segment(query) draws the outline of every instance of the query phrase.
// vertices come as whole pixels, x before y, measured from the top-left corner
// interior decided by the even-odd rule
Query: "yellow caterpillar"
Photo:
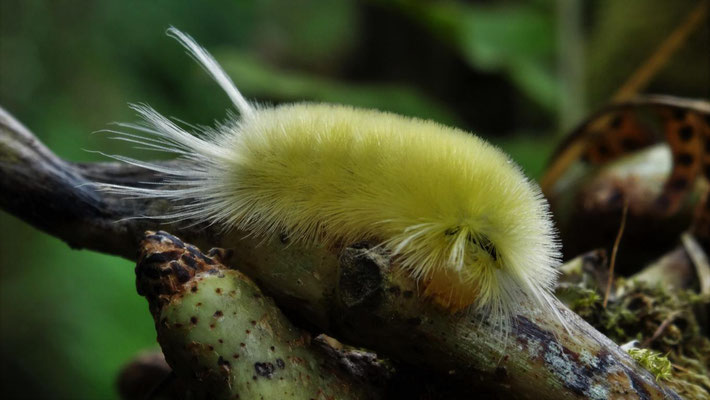
[[[227,93],[241,116],[195,136],[147,106],[133,106],[143,119],[140,124],[121,124],[132,131],[119,137],[153,149],[171,152],[188,161],[185,166],[169,169],[119,156],[114,158],[169,175],[168,184],[157,188],[138,188],[105,184],[104,189],[135,196],[167,199],[176,203],[172,212],[156,218],[213,223],[225,229],[241,229],[262,237],[286,233],[290,240],[306,245],[325,245],[374,239],[391,252],[398,264],[422,284],[425,295],[453,311],[468,308],[485,313],[494,324],[506,325],[520,303],[531,301],[558,314],[550,300],[560,253],[547,205],[539,190],[504,153],[472,134],[432,122],[380,112],[337,105],[306,103],[290,104],[273,107],[259,107],[247,102],[215,60],[188,36],[171,27],[169,35],[176,37]]]

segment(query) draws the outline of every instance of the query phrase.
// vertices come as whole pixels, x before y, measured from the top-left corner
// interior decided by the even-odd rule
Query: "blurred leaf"
[[[345,83],[304,73],[280,70],[243,53],[230,51],[220,53],[218,57],[224,67],[242,91],[250,97],[267,98],[277,101],[318,101],[343,104],[389,111],[405,115],[436,120],[443,123],[454,124],[458,122],[456,116],[447,110],[445,106],[427,97],[415,89],[407,86],[387,83],[379,84]]]
[[[332,69],[334,65],[346,61],[342,56],[349,51],[359,35],[357,20],[358,15],[355,0],[301,0],[296,2],[279,0],[263,0],[258,2],[259,12],[257,16],[262,22],[255,34],[255,51],[272,61],[285,61],[289,64],[313,68],[322,71]]]
[[[594,14],[590,16],[590,25],[586,52],[588,56],[587,77],[588,97],[595,106],[604,104],[613,94],[654,52],[663,41],[682,23],[686,20],[688,13],[700,3],[696,0],[628,0],[624,1],[605,0],[595,2]],[[710,98],[710,51],[710,24],[706,18],[705,23],[689,36],[687,40],[653,79],[644,93],[657,93],[692,98]]]
[[[114,383],[120,367],[142,349],[155,346],[155,333],[145,300],[137,295],[132,263],[118,258],[87,251],[71,251],[65,243],[40,232],[1,211],[0,222],[3,232],[11,231],[13,235],[4,235],[0,245],[0,346],[2,386],[5,398],[104,399],[116,398]]]
[[[555,140],[552,136],[540,136],[530,132],[519,132],[512,136],[500,138],[489,138],[493,143],[498,146],[510,156],[514,161],[520,165],[527,176],[533,179],[539,179],[542,175],[548,159],[552,152]]]
[[[525,94],[549,111],[554,111],[557,105],[558,83],[555,73],[555,16],[553,2],[506,3],[493,5],[473,5],[455,1],[427,2],[415,0],[380,1],[384,4],[396,5],[450,45],[454,46],[469,63],[474,68],[487,71],[501,71],[507,74]]]

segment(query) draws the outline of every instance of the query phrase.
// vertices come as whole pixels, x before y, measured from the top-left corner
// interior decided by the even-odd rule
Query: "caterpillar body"
[[[190,37],[171,27],[167,33],[177,38],[227,93],[240,115],[223,124],[202,130],[200,138],[147,106],[133,106],[143,120],[138,124],[121,124],[130,130],[119,137],[156,150],[171,152],[186,160],[183,166],[170,169],[120,156],[114,158],[166,174],[167,182],[161,186],[142,188],[106,184],[103,189],[133,196],[166,199],[176,204],[172,211],[156,218],[212,223],[226,230],[239,229],[264,237],[286,233],[291,241],[307,245],[325,245],[374,239],[391,252],[397,264],[420,282],[424,295],[451,310],[471,309],[482,312],[495,324],[505,325],[520,303],[530,300],[558,315],[551,301],[560,250],[547,204],[540,191],[503,152],[470,133],[431,122],[387,113],[337,105],[302,103],[268,107],[255,106],[246,101],[216,61]]]

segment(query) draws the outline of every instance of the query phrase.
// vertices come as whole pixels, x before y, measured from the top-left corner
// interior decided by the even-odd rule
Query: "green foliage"
[[[116,397],[114,384],[119,368],[141,349],[156,347],[154,328],[145,301],[136,294],[132,262],[96,253],[71,251],[63,242],[39,232],[4,213],[0,213],[0,225],[3,229],[0,244],[0,357],[2,361],[2,385],[5,398],[67,398],[90,399]]]
[[[253,94],[260,98],[272,99],[279,102],[290,102],[302,100],[320,101],[332,103],[345,104],[394,112],[400,114],[430,119],[453,125],[459,122],[456,116],[442,104],[409,86],[391,83],[375,84],[350,84],[310,74],[278,69],[251,56],[232,51],[217,55],[225,69],[244,92]]]
[[[403,0],[394,2],[407,11],[434,33],[456,48],[473,68],[489,71],[502,71],[528,96],[549,111],[554,110],[557,104],[558,82],[554,73],[555,25],[554,2],[544,2],[484,4],[475,5],[452,1],[434,2],[412,1]]]
[[[694,0],[677,0],[672,2],[661,0],[604,0],[598,2],[589,19],[595,23],[589,29],[586,53],[588,58],[586,80],[589,101],[595,106],[605,103],[633,72],[643,64],[663,41],[686,19],[689,12],[700,3]],[[668,65],[651,81],[651,86],[644,92],[707,98],[710,94],[710,59],[707,55],[710,35],[710,26],[706,21],[688,40],[669,61]]]

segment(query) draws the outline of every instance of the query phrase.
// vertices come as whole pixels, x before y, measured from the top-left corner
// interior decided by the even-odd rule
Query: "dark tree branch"
[[[235,265],[275,298],[280,307],[345,341],[371,348],[393,358],[460,377],[465,386],[479,386],[483,381],[514,397],[560,399],[593,398],[624,398],[657,399],[678,398],[611,341],[562,305],[557,305],[569,321],[571,333],[567,333],[551,315],[529,308],[516,317],[516,323],[506,340],[495,330],[470,315],[451,315],[417,296],[417,284],[398,270],[385,253],[381,253],[364,244],[341,248],[305,248],[272,238],[263,241],[245,237],[244,231],[221,235],[207,228],[158,225],[149,219],[125,220],[121,218],[150,214],[171,206],[163,202],[131,200],[96,191],[91,182],[131,183],[162,180],[159,174],[120,164],[73,164],[58,159],[25,128],[4,111],[0,115],[0,206],[31,224],[65,241],[74,248],[85,248],[118,255],[135,260],[142,232],[151,229],[169,230],[186,240],[204,248],[215,246],[233,249]]]
[[[151,210],[166,205],[135,199],[129,200],[109,194],[98,192],[93,184],[97,182],[136,185],[140,182],[161,180],[157,174],[140,168],[114,162],[102,163],[72,163],[59,159],[36,138],[31,132],[0,107],[0,201],[0,207],[38,228],[65,241],[71,247],[77,249],[86,248],[135,260],[140,239],[145,230],[157,228],[155,222],[147,219],[123,219],[145,214]],[[208,231],[179,231],[186,239],[201,245],[207,244]],[[164,224],[163,228],[178,231],[177,227]]]

